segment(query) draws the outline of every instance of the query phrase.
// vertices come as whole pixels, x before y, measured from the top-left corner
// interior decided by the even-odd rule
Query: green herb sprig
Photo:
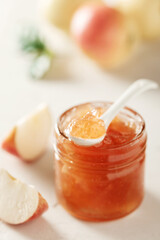
[[[54,55],[52,51],[50,50],[45,42],[45,41],[35,28],[31,27],[23,29],[20,35],[19,42],[21,51],[28,55],[32,56],[32,61],[30,67],[30,74],[32,78],[40,79],[41,78],[48,72],[52,64],[52,62]]]

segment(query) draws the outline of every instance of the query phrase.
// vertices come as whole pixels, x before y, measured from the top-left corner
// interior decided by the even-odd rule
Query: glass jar
[[[124,127],[128,122],[130,127],[129,129],[134,129],[135,134],[131,139],[127,138],[130,132],[126,133],[123,137],[125,141],[120,141],[116,144],[110,143],[105,140],[100,144],[90,147],[78,146],[68,139],[65,135],[65,128],[75,114],[79,114],[78,109],[80,109],[80,113],[82,113],[85,107],[91,105],[95,108],[101,108],[104,112],[112,103],[102,102],[97,102],[95,103],[88,103],[76,106],[63,113],[58,120],[55,130],[55,180],[56,190],[59,201],[62,205],[69,213],[78,218],[89,221],[102,221],[120,218],[128,214],[137,208],[140,204],[144,195],[144,167],[145,163],[146,135],[145,124],[143,118],[136,112],[128,108],[124,108],[118,115],[119,121],[124,123]],[[119,132],[119,136],[121,136],[122,127],[120,125]]]

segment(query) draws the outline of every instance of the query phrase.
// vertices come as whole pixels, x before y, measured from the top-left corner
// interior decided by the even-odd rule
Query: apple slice
[[[48,205],[45,199],[36,191],[34,187],[25,184],[11,176],[6,170],[2,169],[0,169],[0,219],[5,222],[11,224],[19,224],[32,220],[40,215],[46,210],[48,209]]]
[[[48,106],[43,104],[33,113],[30,115],[25,117],[19,121],[17,123],[8,136],[3,142],[2,144],[2,148],[11,153],[17,155],[23,159],[27,161],[32,161],[36,159],[45,151],[51,132],[52,123],[51,119],[51,115],[49,111]]]

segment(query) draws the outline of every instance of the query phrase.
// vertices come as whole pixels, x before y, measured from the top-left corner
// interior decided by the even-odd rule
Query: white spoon
[[[115,103],[111,105],[111,107],[99,118],[102,119],[105,123],[105,124],[106,131],[112,121],[123,107],[124,107],[129,100],[133,97],[140,94],[145,91],[158,88],[158,84],[156,82],[149,80],[145,79],[141,79],[136,81],[132,84],[130,86],[120,97]],[[94,139],[87,139],[76,137],[73,136],[68,133],[67,134],[68,138],[76,144],[78,145],[85,146],[91,146],[100,143],[104,138],[106,134],[102,135],[102,137]]]

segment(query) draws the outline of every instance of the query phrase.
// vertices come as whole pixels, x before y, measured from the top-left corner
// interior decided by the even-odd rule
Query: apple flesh
[[[24,160],[30,162],[38,158],[45,151],[51,132],[52,124],[51,115],[47,106],[48,105],[42,105],[32,114],[24,118],[17,122],[16,126],[14,127],[2,144],[2,148],[11,153],[18,156]]]
[[[83,51],[87,55],[101,65],[107,68],[112,68],[122,64],[130,55],[136,47],[139,41],[139,37],[138,30],[135,23],[129,18],[126,19],[126,16],[119,11],[115,9],[108,7],[104,4],[87,4],[78,9],[75,13],[72,20],[71,25],[71,33],[76,42],[80,47]]]
[[[11,176],[6,170],[0,168],[0,219],[5,222],[10,224],[14,224],[15,225],[30,221],[39,216],[45,211],[48,209],[48,204],[44,198],[33,187],[23,183],[20,181]]]

